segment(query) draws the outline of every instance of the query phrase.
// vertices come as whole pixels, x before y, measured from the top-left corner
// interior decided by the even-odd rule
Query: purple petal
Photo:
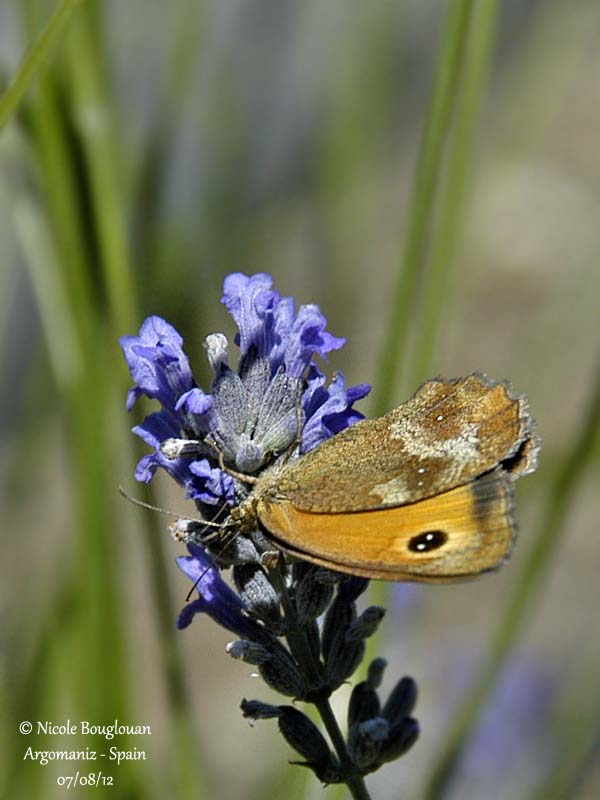
[[[247,276],[241,273],[233,273],[225,278],[222,301],[238,326],[239,332],[235,339],[240,347],[241,355],[245,356],[253,345],[256,349],[258,356],[266,355],[272,345],[273,325],[273,308],[279,301],[279,294],[271,289],[273,280],[270,275],[263,273]]]
[[[204,415],[213,408],[214,400],[212,396],[203,392],[200,388],[196,387],[181,395],[176,403],[175,410],[178,411],[182,408],[195,415]]]
[[[303,430],[300,450],[302,454],[307,452],[336,433],[364,418],[361,413],[352,408],[352,404],[366,395],[371,390],[369,385],[363,384],[346,389],[343,375],[339,372],[328,387],[324,386],[325,376],[313,363],[307,379],[307,387],[303,399],[303,409],[306,422]]]
[[[182,628],[188,626],[196,613],[206,613],[221,626],[243,637],[256,635],[258,628],[243,612],[244,606],[241,600],[221,577],[219,572],[206,552],[199,545],[189,544],[187,549],[192,555],[177,557],[177,565],[196,586],[199,596],[196,600],[185,606],[178,618],[177,627]]]
[[[138,336],[123,336],[120,341],[131,375],[136,385],[128,397],[129,409],[142,393],[153,399],[157,399],[167,408],[173,408],[179,395],[193,387],[193,382],[188,360],[181,347],[183,339],[174,328],[164,320],[157,316],[147,318],[142,325]]]
[[[234,499],[234,481],[232,477],[219,468],[212,467],[207,459],[192,461],[189,465],[189,470],[195,477],[193,484],[190,488],[189,493],[192,498],[210,505],[214,505],[224,500],[232,505]]]
[[[327,352],[342,347],[346,340],[335,337],[326,331],[326,320],[316,305],[302,305],[299,310],[289,335],[289,341],[284,357],[287,373],[295,377],[301,377],[313,356],[317,354],[325,359]]]

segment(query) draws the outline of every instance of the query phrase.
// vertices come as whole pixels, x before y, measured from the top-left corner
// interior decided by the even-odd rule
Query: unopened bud
[[[214,372],[217,373],[222,365],[228,366],[228,341],[226,336],[221,333],[215,333],[206,337],[204,344],[206,350],[209,363]]]
[[[379,760],[379,755],[389,731],[389,725],[383,718],[378,717],[351,726],[348,736],[348,752],[354,764],[361,770],[367,770]]]
[[[354,576],[348,577],[346,575],[339,585],[339,596],[347,602],[355,602],[361,594],[366,590],[369,584],[369,580],[365,578]]]
[[[367,638],[374,634],[385,614],[385,609],[381,607],[371,606],[366,609],[349,627],[345,635],[346,642],[356,642]]]
[[[374,659],[368,667],[367,683],[372,689],[376,689],[380,686],[387,663],[384,658],[379,657]]]
[[[304,697],[307,688],[304,680],[291,654],[274,638],[269,645],[270,658],[259,665],[259,671],[263,679],[272,688],[284,695],[296,698]]]
[[[183,456],[190,457],[196,456],[204,453],[204,449],[202,443],[196,440],[187,439],[169,438],[160,444],[160,451],[168,460],[173,460]]]
[[[184,519],[179,518],[169,526],[169,531],[172,537],[175,541],[185,543],[197,541],[200,533],[206,526],[199,522],[194,520]]]
[[[410,717],[406,717],[400,722],[391,726],[388,737],[381,749],[380,756],[380,762],[389,762],[395,760],[405,754],[415,743],[419,735],[419,725],[416,719]]]
[[[295,599],[298,621],[301,625],[315,621],[327,608],[333,595],[333,584],[321,582],[316,579],[317,570],[311,568],[304,575],[296,587]]]
[[[319,730],[311,720],[302,712],[291,706],[282,706],[279,721],[279,727],[286,741],[311,764],[320,762],[328,758],[330,751],[328,744]]]
[[[370,687],[366,680],[357,684],[353,689],[350,698],[348,709],[348,723],[349,729],[355,723],[361,723],[369,719],[376,717],[380,714],[380,702],[376,691]]]
[[[250,701],[243,699],[240,706],[244,717],[254,720],[262,719],[277,718],[281,716],[281,707],[255,700]]]
[[[234,566],[233,577],[241,599],[250,613],[266,622],[272,631],[279,632],[281,625],[281,620],[279,596],[262,568],[256,564],[243,564]]]
[[[345,680],[351,676],[364,656],[365,647],[364,640],[348,642],[345,637],[356,616],[355,604],[345,601],[338,592],[338,595],[328,610],[325,619],[322,638],[322,646],[325,664],[325,674],[327,684],[332,691],[338,688]]]
[[[417,686],[414,680],[410,677],[403,677],[396,685],[390,694],[382,710],[382,714],[392,725],[411,713],[415,706],[417,698]]]
[[[254,665],[262,665],[272,657],[268,649],[260,644],[246,640],[237,640],[226,644],[226,652],[232,657]]]
[[[330,654],[333,649],[338,649],[339,645],[338,640],[343,638],[349,626],[356,619],[356,610],[353,602],[345,601],[339,594],[329,608],[325,616],[322,635],[322,651],[325,662],[330,658]]]

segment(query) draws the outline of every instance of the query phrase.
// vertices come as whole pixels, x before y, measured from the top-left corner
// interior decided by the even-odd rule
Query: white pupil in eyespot
[[[418,542],[416,546],[418,550],[426,550],[428,546],[430,546],[433,541],[435,537],[432,533],[427,533],[423,542]]]
[[[444,532],[440,530],[435,530],[433,531],[428,531],[411,538],[408,544],[408,549],[414,552],[427,552],[438,548],[445,544],[448,539],[448,535]]]

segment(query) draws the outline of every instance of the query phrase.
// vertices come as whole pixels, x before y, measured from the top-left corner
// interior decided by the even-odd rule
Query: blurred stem
[[[50,77],[43,76],[27,107],[34,150],[39,168],[41,188],[47,207],[56,249],[55,286],[60,287],[77,327],[77,338],[73,343],[74,348],[81,349],[81,343],[86,341],[91,331],[94,292],[90,276],[91,272],[85,234],[80,211],[76,172],[62,114],[59,110],[56,87]],[[24,25],[31,36],[35,13],[35,2],[28,0],[22,6]],[[51,272],[52,266],[47,265],[46,270]],[[41,292],[45,292],[45,287],[39,286]],[[52,280],[46,275],[46,282]]]
[[[182,126],[182,115],[187,109],[185,100],[190,82],[194,75],[193,68],[197,61],[200,45],[200,17],[203,4],[197,0],[187,0],[178,8],[177,21],[177,31],[171,51],[166,86],[162,91],[155,109],[153,126],[139,160],[133,186],[134,236],[139,260],[152,275],[152,286],[156,288],[156,281],[174,281],[173,268],[161,275],[161,256],[168,236],[160,213],[170,166],[176,150],[179,132]]]
[[[528,795],[529,800],[562,800],[582,795],[575,790],[583,783],[586,770],[591,766],[596,764],[598,743],[600,742],[600,698],[597,687],[597,680],[595,678],[592,697],[587,697],[589,701],[582,705],[575,720],[570,721],[567,735],[563,737],[563,742],[558,752],[558,758],[546,779],[538,788]]]
[[[42,186],[50,212],[58,258],[47,260],[42,270],[42,259],[30,264],[38,295],[45,298],[47,335],[64,328],[64,321],[73,318],[73,345],[81,355],[74,370],[65,369],[58,376],[65,394],[73,470],[74,522],[79,550],[76,568],[77,624],[73,638],[74,694],[89,719],[127,713],[127,665],[122,627],[122,601],[115,569],[116,551],[114,515],[114,451],[109,451],[115,428],[114,407],[115,393],[124,394],[125,368],[120,369],[120,382],[115,370],[118,333],[129,332],[137,325],[137,305],[128,260],[123,201],[120,191],[115,144],[104,93],[98,47],[102,39],[90,35],[87,6],[68,38],[70,70],[64,74],[66,92],[71,101],[63,114],[54,80],[45,79],[29,108],[33,140],[39,159]],[[152,562],[151,590],[156,594],[164,678],[174,715],[172,736],[175,783],[180,797],[199,796],[199,763],[189,720],[189,706],[175,634],[171,599],[158,534],[148,539]],[[93,265],[100,263],[110,301],[109,321],[113,330],[107,331],[96,286],[93,290]],[[72,111],[77,124],[75,134],[85,156],[83,167],[78,165],[67,117]],[[81,209],[90,190],[92,235],[85,226],[86,218]],[[36,256],[43,240],[33,240],[27,254]],[[30,21],[33,16],[34,4],[30,1],[22,9]],[[55,289],[52,299],[44,297],[49,285]]]
[[[375,415],[383,414],[392,406],[399,376],[406,368],[408,353],[408,342],[411,326],[416,324],[419,289],[425,278],[429,238],[434,230],[433,217],[442,177],[442,164],[445,146],[450,132],[451,120],[463,92],[464,71],[461,67],[467,55],[474,5],[472,0],[454,0],[450,8],[425,127],[421,144],[409,214],[405,243],[401,259],[400,270],[392,301],[388,326],[375,383],[377,390],[377,400],[375,404]],[[386,605],[389,588],[384,582],[371,584],[370,594],[375,604]],[[379,633],[368,640],[365,664],[370,664],[384,630],[382,625]],[[454,152],[461,147],[454,136]],[[464,97],[458,110],[465,111]],[[427,288],[435,290],[430,280]],[[451,177],[458,180],[457,171]]]
[[[402,366],[402,360],[406,357],[408,337],[419,290],[419,278],[425,267],[429,232],[440,179],[443,152],[455,103],[461,62],[465,51],[473,5],[472,0],[453,0],[449,13],[419,155],[410,208],[404,247],[400,263],[400,269],[392,297],[386,334],[375,381],[377,389],[376,416],[385,413],[392,404]]]
[[[46,26],[35,42],[28,50],[12,81],[0,98],[0,132],[13,115],[39,70],[48,64],[52,49],[66,26],[80,0],[61,0],[49,20]]]
[[[99,249],[108,297],[113,329],[116,333],[124,334],[134,329],[138,320],[134,284],[129,261],[127,238],[125,228],[125,206],[120,188],[119,159],[113,136],[113,123],[108,105],[101,66],[100,54],[90,30],[90,22],[87,14],[83,14],[75,21],[68,40],[69,81],[67,87],[70,91],[72,111],[83,148],[88,174]]]
[[[438,221],[433,232],[426,283],[420,314],[416,322],[415,351],[410,377],[410,386],[417,386],[429,376],[450,287],[452,270],[456,261],[457,247],[462,231],[463,214],[469,182],[469,168],[472,156],[474,139],[488,75],[494,42],[498,9],[498,0],[481,0],[474,4],[470,33],[462,71],[461,88],[457,104],[455,122],[449,146],[447,175],[441,192]]]
[[[71,308],[67,301],[64,283],[61,279],[56,257],[49,233],[42,215],[32,199],[24,194],[14,196],[14,229],[24,255],[23,261],[29,272],[32,288],[39,311],[41,323],[53,373],[58,384],[62,391],[66,391],[81,373],[83,366],[83,356],[76,333],[77,328]]]
[[[437,800],[444,796],[445,790],[452,778],[462,751],[471,734],[486,700],[497,679],[520,632],[543,580],[552,564],[552,557],[556,549],[567,513],[593,454],[597,436],[600,432],[600,363],[594,378],[595,382],[586,415],[572,447],[550,485],[545,508],[529,554],[523,564],[489,647],[486,661],[462,706],[457,710],[454,723],[444,739],[447,744],[434,768],[425,796],[430,800]]]
[[[125,220],[125,207],[119,170],[120,155],[117,150],[113,120],[107,98],[98,38],[92,35],[90,14],[84,14],[71,32],[69,55],[72,78],[70,85],[72,104],[85,156],[95,220],[101,267],[109,300],[110,322],[107,351],[112,354],[117,348],[119,335],[133,332],[139,325],[138,300],[130,261]],[[160,543],[161,533],[156,515],[146,515],[149,534],[146,541],[150,560],[150,585],[155,598],[158,633],[161,643],[162,671],[173,716],[173,737],[175,744],[172,757],[178,766],[174,771],[180,796],[201,794],[199,764],[189,717],[190,702],[187,695],[184,671],[174,624],[173,600],[169,586],[164,557]],[[124,396],[124,380],[117,379],[125,374],[124,362],[119,358],[118,374],[113,381],[113,388]],[[153,501],[151,487],[145,487],[146,500]],[[131,449],[127,448],[126,462],[131,462]]]

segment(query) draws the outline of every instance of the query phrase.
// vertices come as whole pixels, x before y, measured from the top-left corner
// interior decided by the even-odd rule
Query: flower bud
[[[284,695],[296,698],[304,697],[307,688],[304,680],[291,654],[274,638],[268,648],[270,652],[270,658],[258,665],[261,676],[270,687]]]
[[[218,551],[218,560],[219,564],[230,565],[251,563],[260,563],[261,557],[255,545],[251,539],[245,536],[238,535],[228,543],[225,549],[220,544]]]
[[[254,720],[262,719],[277,718],[281,716],[281,711],[280,707],[257,700],[250,701],[243,699],[240,706],[244,717]]]
[[[367,638],[374,634],[385,614],[385,609],[377,606],[370,606],[350,625],[345,635],[346,642],[356,642]]]
[[[381,717],[376,718],[352,725],[348,735],[348,752],[354,764],[361,770],[367,770],[378,762],[380,753],[389,731],[389,723]]]
[[[251,614],[263,620],[273,632],[279,632],[282,624],[281,618],[279,596],[262,568],[256,564],[242,564],[233,567],[233,575],[234,581],[244,605]]]
[[[173,460],[183,456],[190,457],[197,456],[203,454],[204,450],[201,442],[192,439],[168,438],[160,444],[160,452],[169,460]]]
[[[327,758],[331,752],[324,737],[314,723],[302,712],[291,706],[282,706],[279,718],[279,726],[282,733],[287,742],[310,763],[317,763]]]
[[[317,580],[316,575],[317,570],[311,569],[306,572],[297,585],[295,595],[296,610],[298,618],[298,622],[302,625],[315,620],[327,609],[333,595],[333,586],[329,583],[324,583]]]
[[[349,602],[344,599],[339,594],[329,608],[325,616],[322,634],[322,651],[325,662],[329,659],[332,649],[338,649],[339,645],[338,640],[343,638],[349,626],[356,619],[356,610],[353,602]]]
[[[281,713],[279,717],[279,728],[286,741],[307,760],[302,764],[312,769],[320,780],[326,783],[335,783],[341,781],[341,772],[337,759],[333,756],[325,739],[313,722],[305,714],[290,706],[280,706]]]
[[[327,685],[330,691],[334,691],[345,681],[352,676],[362,660],[364,656],[366,647],[364,641],[346,643],[342,640],[338,640],[339,644],[339,648],[333,648],[325,665],[325,672]]]
[[[272,657],[266,647],[258,643],[245,640],[238,640],[226,644],[226,652],[234,658],[255,665],[260,665],[265,663]]]
[[[179,518],[169,526],[169,531],[173,539],[178,542],[185,543],[192,541],[195,542],[199,540],[199,534],[206,526],[195,520]]]
[[[215,333],[206,337],[204,341],[204,345],[206,349],[208,361],[212,369],[215,373],[219,372],[221,366],[228,366],[228,341],[226,336],[221,333]]]
[[[364,681],[357,684],[353,689],[350,698],[348,709],[348,727],[350,728],[355,723],[361,723],[369,719],[376,717],[380,714],[380,702],[376,691],[370,687],[368,681]]]
[[[403,677],[396,685],[390,694],[382,710],[382,714],[392,725],[411,713],[415,706],[417,698],[417,686],[414,680],[409,677]]]
[[[379,657],[374,659],[373,659],[368,669],[367,682],[371,689],[378,689],[382,680],[384,671],[387,665],[386,659]]]
[[[345,680],[351,676],[364,656],[365,647],[364,640],[346,642],[346,635],[350,626],[356,618],[356,611],[354,603],[350,603],[343,599],[340,592],[330,607],[325,617],[322,638],[322,647],[325,664],[325,675],[327,684],[332,691],[339,687]]]
[[[369,584],[369,580],[368,579],[356,576],[344,576],[344,579],[340,582],[339,591],[339,596],[348,602],[355,602],[361,594],[365,592]]]
[[[388,737],[381,749],[380,756],[380,762],[389,762],[395,760],[405,754],[415,743],[419,735],[419,725],[417,720],[411,717],[404,717],[401,721],[391,726]]]

